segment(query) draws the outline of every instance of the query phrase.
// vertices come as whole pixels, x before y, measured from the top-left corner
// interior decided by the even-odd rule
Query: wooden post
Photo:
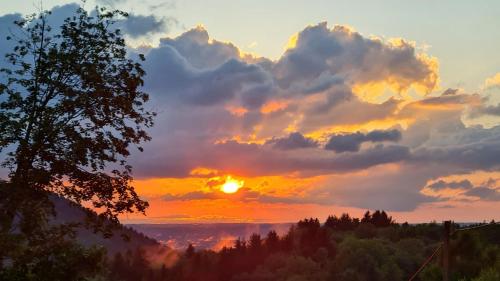
[[[450,235],[451,221],[444,221],[443,247],[443,281],[449,281],[449,245]]]

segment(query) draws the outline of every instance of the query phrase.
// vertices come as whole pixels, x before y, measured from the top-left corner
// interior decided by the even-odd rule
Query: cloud
[[[449,88],[445,90],[441,95],[443,96],[452,95],[456,95],[459,91],[459,89],[455,89]]]
[[[495,154],[496,139],[500,132],[498,128],[467,127],[461,119],[466,108],[483,100],[479,96],[449,89],[438,95],[434,94],[411,101],[406,101],[395,95],[379,103],[365,101],[354,90],[355,85],[377,82],[394,84],[395,88],[422,87],[427,91],[435,87],[435,66],[415,52],[409,42],[396,45],[378,40],[367,39],[356,33],[341,28],[336,31],[319,25],[315,27],[324,32],[317,38],[345,41],[344,46],[371,46],[357,49],[358,53],[379,51],[406,66],[388,64],[388,59],[378,59],[371,54],[359,55],[365,59],[373,60],[373,65],[364,64],[355,56],[341,53],[346,51],[318,40],[315,44],[326,44],[322,59],[335,58],[336,69],[325,68],[321,62],[302,65],[313,69],[302,74],[298,65],[294,65],[294,53],[316,62],[307,45],[297,44],[276,61],[244,55],[234,44],[210,38],[206,29],[199,26],[173,38],[163,38],[160,46],[149,49],[145,66],[148,74],[146,86],[156,104],[161,106],[162,111],[153,132],[153,142],[146,146],[147,151],[154,151],[154,156],[146,153],[135,157],[136,174],[140,177],[188,177],[194,167],[206,167],[230,174],[249,176],[295,175],[301,177],[324,175],[333,178],[330,186],[314,188],[317,192],[295,198],[288,196],[281,198],[254,196],[259,201],[294,202],[405,210],[412,210],[423,204],[441,199],[419,193],[430,180],[459,171],[495,170],[498,162],[490,157]],[[331,153],[324,150],[329,140],[346,136],[347,149],[329,144],[339,151],[347,151],[351,153]],[[212,198],[213,194],[194,193],[184,196],[183,200]],[[404,168],[394,173],[382,173],[384,167],[393,165]],[[366,181],[366,175],[374,177],[373,173],[385,174],[375,180]],[[241,109],[242,114],[233,114],[229,109]],[[349,129],[371,124],[365,129]],[[327,131],[332,128],[348,128],[344,130]],[[167,200],[180,200],[180,194]],[[342,187],[337,184],[342,177]],[[363,171],[362,176],[353,176]],[[364,146],[367,141],[373,145]],[[401,74],[396,73],[406,68]]]
[[[117,21],[118,28],[121,28],[124,32],[126,34],[132,38],[136,38],[144,36],[151,34],[160,33],[167,33],[171,25],[177,22],[174,18],[168,17],[158,18],[153,15],[139,15],[131,13],[124,19]]]
[[[14,21],[18,21],[23,19],[21,14],[9,14],[0,16],[0,40],[3,44],[0,44],[0,68],[6,67],[8,64],[6,59],[5,54],[12,52],[15,45],[14,40],[6,40],[8,36],[12,36],[18,28],[14,23]],[[4,75],[0,75],[0,81],[2,81],[2,76]]]
[[[248,113],[239,115],[242,126],[238,134],[249,136],[257,126],[263,127],[260,131],[263,137],[284,137],[277,134],[295,121],[296,131],[310,132],[336,123],[341,124],[353,124],[387,118],[396,110],[399,103],[392,98],[381,104],[374,104],[361,101],[352,92],[353,84],[389,79],[394,83],[406,84],[402,88],[424,83],[427,76],[416,76],[411,84],[407,78],[386,76],[396,70],[387,71],[386,75],[378,69],[373,71],[380,74],[376,80],[365,79],[361,81],[358,76],[353,74],[357,69],[374,67],[374,63],[357,64],[358,57],[351,54],[342,55],[338,60],[336,72],[320,67],[312,71],[317,74],[310,77],[295,77],[293,86],[286,86],[281,75],[282,69],[296,67],[288,62],[288,57],[296,52],[300,53],[312,51],[304,49],[307,44],[300,44],[289,50],[276,62],[263,58],[250,56],[243,53],[233,44],[212,39],[204,27],[198,26],[174,38],[162,38],[159,47],[149,49],[145,66],[147,73],[146,87],[153,97],[174,104],[210,106],[216,111],[215,106],[236,108],[241,107]],[[375,50],[381,48],[385,54],[401,53],[404,48],[408,49],[408,72],[418,73],[425,64],[410,47],[395,46],[391,43],[368,39],[339,27],[329,30],[324,23],[314,27],[324,31],[317,34],[325,40],[325,52],[330,49],[329,40],[344,42],[346,51],[351,44],[366,44]],[[264,116],[261,111],[267,103],[277,100],[287,100],[288,107]],[[390,68],[395,64],[380,60],[379,68]],[[307,40],[310,27],[299,33],[299,43],[302,33]],[[354,110],[361,114],[347,115]],[[311,97],[311,101],[302,101],[305,97]],[[363,47],[358,47],[358,52],[363,53]],[[294,116],[302,116],[300,120],[295,120]],[[400,64],[405,64],[403,59]],[[326,99],[326,103],[321,100]]]
[[[237,201],[248,203],[249,202],[255,202],[275,204],[308,204],[331,205],[331,203],[327,200],[323,200],[310,196],[301,197],[299,196],[277,196],[268,194],[248,188],[240,188],[237,193],[231,194],[226,194],[217,190],[213,191],[195,191],[177,195],[169,194],[164,195],[160,198],[164,201],[180,201],[203,200],[220,200],[218,199]]]
[[[442,200],[455,200],[470,201],[469,197],[474,197],[480,200],[489,201],[500,201],[500,193],[496,185],[496,180],[491,178],[475,186],[470,180],[466,179],[458,181],[447,181],[441,179],[427,186],[426,189],[432,190],[434,192],[430,194],[435,198],[439,198]],[[450,189],[454,192],[447,191],[444,189]]]
[[[188,143],[186,147],[181,144],[175,145],[176,149],[162,154],[158,159],[145,157],[135,163],[136,170],[141,176],[150,177],[186,177],[194,167],[210,167],[231,174],[237,174],[249,176],[278,175],[285,175],[293,173],[308,175],[335,174],[356,171],[383,164],[392,163],[408,160],[411,155],[407,147],[395,145],[384,146],[380,145],[354,153],[337,155],[325,153],[320,149],[304,152],[297,150],[276,150],[263,145],[239,143],[234,140],[205,147],[199,144],[196,151]],[[186,153],[189,147],[191,148],[191,153]],[[161,161],[161,159],[171,159],[171,161]]]
[[[127,2],[127,0],[96,0],[96,3],[100,5],[105,5],[109,6],[114,7],[118,4],[123,4]]]
[[[272,144],[276,148],[284,150],[303,148],[308,148],[317,147],[318,143],[314,140],[310,138],[304,137],[300,132],[295,132],[290,134],[286,137],[280,138],[273,138],[265,142],[268,144]]]
[[[492,171],[500,168],[500,159],[496,156],[500,154],[500,136],[497,135],[491,138],[465,144],[453,145],[442,147],[427,147],[418,149],[414,151],[411,161],[414,161],[420,164],[431,162],[446,165],[471,171],[476,170],[481,170]]]
[[[375,209],[383,209],[391,211],[412,211],[421,204],[435,202],[441,199],[419,193],[421,185],[424,185],[429,175],[436,175],[442,172],[438,167],[418,167],[404,166],[400,169],[395,170],[385,166],[377,166],[369,169],[371,174],[370,181],[366,181],[366,173],[353,173],[334,175],[330,175],[314,184],[314,188],[284,195],[259,191],[257,187],[244,187],[234,194],[224,194],[217,190],[206,192],[197,191],[176,195],[168,194],[162,199],[168,201],[210,200],[219,199],[244,202],[255,202],[273,204],[312,204],[326,206],[344,206]]]
[[[296,41],[276,60],[245,54],[235,44],[211,38],[204,26],[197,26],[175,37],[162,37],[159,45],[130,50],[132,59],[143,51],[147,59],[143,64],[146,73],[144,90],[151,95],[149,106],[158,113],[154,128],[148,130],[153,140],[144,146],[146,152],[132,154],[131,160],[136,178],[176,178],[199,177],[191,172],[200,167],[226,174],[246,176],[291,176],[303,178],[318,176],[329,178],[326,182],[296,196],[278,196],[253,189],[242,189],[247,199],[262,202],[329,204],[405,211],[412,210],[423,204],[440,200],[419,192],[431,182],[436,190],[446,188],[472,190],[466,182],[439,182],[439,178],[452,174],[479,171],[498,171],[500,167],[500,126],[490,128],[468,125],[467,112],[481,109],[481,114],[498,115],[498,106],[486,105],[486,99],[477,94],[468,94],[456,89],[447,89],[442,94],[433,92],[438,86],[437,60],[416,50],[412,42],[405,40],[384,40],[365,36],[345,26],[328,27],[326,23],[319,23],[297,32]],[[145,34],[165,33],[173,22],[168,18],[134,14],[121,24],[129,40]],[[200,192],[164,196],[166,200],[199,200],[219,198],[212,193]],[[54,23],[63,19],[77,8],[74,4],[53,8]],[[0,36],[7,30],[4,23],[21,15],[5,15],[0,17]],[[424,95],[412,95],[410,99],[404,92],[410,89]],[[0,52],[5,52],[6,44],[0,44]],[[287,185],[274,188],[287,190]]]
[[[153,49],[147,54],[147,61],[145,65],[145,69],[149,74],[146,78],[146,89],[152,91],[158,99],[170,102],[207,106],[226,103],[233,99],[247,95],[252,95],[251,91],[257,87],[263,87],[259,92],[266,91],[265,87],[272,87],[272,81],[266,73],[260,66],[244,62],[233,58],[229,58],[213,68],[207,69],[202,69],[196,68],[172,46],[162,42],[161,47]]]
[[[500,192],[497,190],[486,187],[476,187],[470,190],[466,192],[465,191],[465,195],[470,196],[477,197],[482,200],[489,201],[500,201]]]
[[[386,82],[392,84],[400,90],[405,90],[414,85],[423,87],[426,91],[430,91],[436,87],[437,83],[436,63],[430,58],[416,54],[415,47],[409,42],[402,40],[391,42],[384,42],[379,39],[367,38],[347,27],[338,25],[330,29],[324,22],[306,28],[297,35],[295,45],[287,50],[274,67],[273,71],[280,85],[287,88],[297,83],[301,83],[313,80],[324,73],[343,77],[350,84],[362,84],[378,82]]]
[[[152,14],[146,15],[141,15],[129,12],[128,17],[117,19],[113,27],[120,29],[123,33],[131,38],[137,38],[159,33],[167,33],[172,25],[176,24],[177,20],[172,17],[158,17]],[[60,6],[56,6],[51,9],[51,15],[48,17],[49,23],[54,29],[57,32],[66,18],[71,17],[80,6],[75,3],[71,3]],[[117,0],[108,0],[106,5],[115,6],[113,4],[118,4],[121,2]],[[94,10],[90,10],[90,15],[94,16],[97,12]]]
[[[495,75],[485,80],[483,88],[485,89],[489,89],[500,88],[500,73],[496,73]]]
[[[455,189],[469,189],[473,188],[473,187],[472,183],[468,180],[456,181],[446,182],[442,180],[433,183],[428,186],[430,188],[436,190],[441,190],[446,188]]]
[[[392,130],[375,130],[370,132],[366,134],[359,132],[351,134],[335,135],[331,136],[329,140],[325,145],[325,149],[330,150],[337,152],[354,152],[359,151],[362,143],[367,142],[380,142],[387,141],[396,142],[401,139],[401,131],[394,129]]]
[[[200,25],[185,32],[175,38],[161,38],[159,48],[166,47],[168,46],[174,49],[192,66],[197,69],[204,69],[216,67],[231,59],[240,59],[240,52],[238,48],[231,43],[222,42],[215,40],[211,40],[207,31],[204,27]]]
[[[470,112],[469,113],[469,117],[474,118],[475,118],[487,115],[488,116],[500,116],[500,103],[496,105],[490,105],[480,104],[477,106],[472,108]]]

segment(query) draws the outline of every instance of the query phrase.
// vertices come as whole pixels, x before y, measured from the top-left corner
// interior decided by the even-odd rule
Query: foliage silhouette
[[[0,84],[0,151],[8,155],[0,164],[10,171],[7,181],[0,182],[0,269],[4,267],[4,261],[16,265],[25,259],[24,264],[31,266],[26,272],[33,273],[47,255],[40,257],[34,249],[50,240],[56,232],[59,242],[72,244],[72,229],[82,222],[57,225],[50,223],[55,214],[53,196],[66,198],[79,205],[84,204],[98,210],[98,216],[90,211],[86,224],[109,236],[114,226],[118,225],[118,215],[127,212],[144,212],[149,204],[139,198],[131,184],[131,167],[125,159],[130,155],[130,147],[135,146],[142,152],[141,143],[150,139],[145,130],[153,124],[154,113],[145,109],[148,95],[140,90],[145,73],[139,63],[127,57],[126,46],[120,30],[112,27],[116,20],[128,15],[118,10],[111,11],[96,7],[95,16],[80,8],[57,29],[52,29],[49,25],[50,12],[41,12],[16,23],[18,29],[6,40],[14,40],[16,45],[12,53],[5,55],[10,67],[0,69],[0,73],[4,78]],[[45,280],[79,280],[78,274],[74,274],[74,279],[59,279],[55,277]],[[75,246],[68,246],[68,251],[75,250]],[[145,60],[142,55],[137,59]]]

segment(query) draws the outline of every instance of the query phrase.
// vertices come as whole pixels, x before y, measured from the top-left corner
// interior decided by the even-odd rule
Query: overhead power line
[[[431,262],[433,258],[443,247],[443,243],[441,243],[435,250],[424,262],[420,267],[408,280],[409,281],[413,281],[422,270]],[[490,222],[490,223],[473,226],[455,229],[448,237],[455,234],[460,231],[463,231],[476,229],[495,225],[500,225],[500,223],[494,222]]]
[[[431,262],[433,258],[439,251],[442,248],[443,244],[441,243],[435,250],[425,261],[415,273],[410,277],[408,281],[411,281],[415,279],[420,272],[424,269],[427,264]]]
[[[476,229],[491,226],[496,225],[500,225],[500,224],[495,222],[491,222],[491,223],[484,224],[468,227],[455,229],[453,233],[451,234],[455,234],[457,232],[462,231]]]

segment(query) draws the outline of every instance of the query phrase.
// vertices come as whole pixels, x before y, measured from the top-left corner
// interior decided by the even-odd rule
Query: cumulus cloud
[[[119,28],[121,28],[124,32],[124,33],[133,38],[137,38],[143,36],[151,34],[160,33],[164,33],[168,32],[171,25],[177,22],[174,18],[168,17],[170,18],[162,17],[164,18],[159,18],[153,15],[139,15],[131,13],[126,18],[117,22]]]
[[[484,88],[487,89],[500,88],[500,73],[496,73],[495,75],[491,77],[486,79],[484,83]]]
[[[232,58],[220,62],[216,67],[208,69],[197,68],[173,46],[163,42],[161,46],[152,50],[148,53],[145,68],[149,74],[146,78],[146,88],[153,92],[158,99],[168,100],[170,102],[179,102],[198,105],[209,105],[222,104],[242,95],[249,94],[250,91],[256,87],[264,87],[263,92],[267,86],[272,87],[272,82],[268,75],[259,65],[251,64]]]
[[[235,45],[210,39],[208,32],[204,27],[200,25],[187,31],[175,38],[161,38],[159,48],[166,47],[168,46],[176,50],[189,64],[198,69],[204,69],[216,67],[231,59],[238,59],[240,56],[240,51]]]
[[[416,54],[415,47],[409,42],[402,40],[392,42],[384,42],[379,39],[366,38],[346,26],[336,26],[331,29],[324,22],[319,24],[308,27],[299,33],[296,38],[295,46],[287,50],[274,67],[273,71],[280,85],[287,88],[296,83],[311,81],[325,73],[335,76],[341,76],[351,84],[357,84],[379,82],[385,81],[394,85],[401,90],[407,89],[413,85],[419,85],[429,91],[435,88],[437,83],[436,63],[430,58]]]
[[[248,110],[247,118],[252,118],[247,128],[253,128],[259,121],[271,124],[282,124],[296,122],[292,115],[303,115],[302,119],[296,125],[298,129],[309,131],[336,123],[358,123],[380,118],[387,118],[397,107],[398,102],[393,99],[379,105],[364,102],[355,97],[351,89],[355,84],[389,80],[401,88],[407,88],[413,85],[423,85],[430,76],[436,75],[434,69],[416,53],[409,43],[396,45],[378,40],[364,38],[360,34],[341,27],[330,29],[323,23],[313,27],[309,27],[299,33],[296,47],[290,48],[276,63],[265,58],[254,57],[244,54],[233,43],[221,42],[210,38],[206,29],[201,26],[191,29],[175,38],[162,38],[159,47],[149,50],[146,64],[147,76],[146,87],[159,98],[170,98],[170,102],[180,102],[211,106],[223,106],[229,103],[233,106],[241,106]],[[268,101],[274,99],[289,99],[289,105],[286,109],[264,117],[258,111],[264,107]],[[311,61],[332,61],[328,67],[312,64],[310,70],[304,65],[297,65],[293,63],[295,56],[308,56],[323,55]],[[271,138],[279,129],[271,132],[266,125],[262,132],[267,132]],[[305,74],[289,75],[285,73],[301,70],[305,70]],[[391,58],[383,59],[374,63],[373,58],[383,55]],[[318,97],[308,102],[302,102],[303,96]],[[360,113],[349,117],[343,112],[352,112],[354,109]],[[338,58],[335,46],[336,42],[342,47]],[[362,61],[351,49],[355,49],[363,57]],[[425,87],[431,89],[435,85],[431,83]],[[289,85],[285,80],[293,81],[293,86]],[[385,71],[381,70],[392,67],[395,69]],[[314,44],[307,41],[317,39]],[[400,68],[406,64],[405,72]],[[371,72],[379,76],[374,77]]]
[[[385,141],[396,142],[401,139],[401,131],[394,129],[392,130],[375,130],[370,132],[366,134],[359,132],[351,134],[334,135],[330,137],[329,141],[325,144],[325,149],[330,150],[337,152],[354,152],[359,151],[362,143],[367,142],[381,142]]]

